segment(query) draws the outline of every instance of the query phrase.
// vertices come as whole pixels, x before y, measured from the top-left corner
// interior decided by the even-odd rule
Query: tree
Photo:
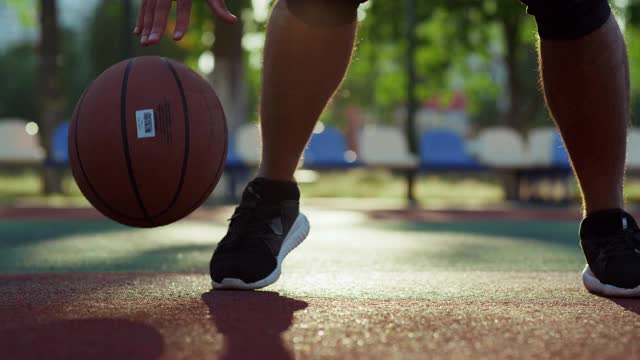
[[[640,3],[634,2],[629,2],[628,6],[624,9],[617,9],[624,17],[626,21],[625,28],[631,70],[630,74],[632,95],[632,124],[635,126],[640,126],[640,122],[638,119],[640,116],[640,73],[634,70],[640,67],[640,36]]]
[[[0,86],[0,117],[19,117],[40,123],[42,119],[42,112],[40,108],[42,101],[40,87],[44,70],[40,71],[42,47],[40,41],[35,44],[28,39],[7,49],[0,57],[0,78],[6,79]],[[65,39],[63,43],[58,42],[57,48],[56,63],[58,74],[54,75],[60,83],[58,96],[64,107],[62,118],[55,120],[57,122],[67,118],[73,109],[73,102],[85,88],[89,75],[85,44],[77,33],[64,28],[58,25],[57,30],[58,34],[57,39]],[[10,4],[18,13],[22,20],[22,26],[40,28],[40,21],[36,21],[39,14],[39,6],[32,6],[38,2],[11,0]]]
[[[87,79],[87,83],[109,67],[116,63],[125,59],[129,56],[137,56],[152,55],[163,56],[183,61],[193,52],[201,51],[201,47],[192,38],[186,39],[179,43],[164,38],[160,43],[152,47],[143,47],[139,45],[137,37],[130,32],[134,24],[126,25],[127,19],[127,9],[125,1],[109,1],[105,0],[98,5],[89,26],[87,45],[91,71]],[[137,14],[137,6],[133,14]]]
[[[416,15],[418,19],[417,38],[418,93],[422,100],[436,94],[447,96],[455,90],[455,82],[462,79],[462,87],[470,98],[472,110],[478,122],[488,124],[502,123],[524,131],[544,114],[543,101],[538,89],[534,27],[532,19],[526,15],[524,7],[518,2],[509,0],[478,1],[466,0],[453,1],[433,0],[429,1],[417,1]],[[404,17],[401,1],[390,2],[374,1],[370,6],[360,31],[361,42],[344,89],[356,100],[369,104],[380,113],[387,113],[400,104],[406,102],[405,91],[407,80],[403,71],[404,61],[403,54],[407,45],[406,37],[403,31],[404,22],[399,20]],[[495,71],[497,64],[506,73],[504,80],[499,79]],[[477,118],[483,114],[495,113],[498,109],[499,117]]]
[[[62,119],[65,105],[65,100],[62,95],[62,86],[61,69],[59,59],[59,45],[56,0],[39,0],[40,33],[38,73],[40,78],[38,82],[40,138],[45,151],[47,164],[51,162],[53,153],[52,144],[52,134],[56,123]],[[60,173],[53,168],[45,166],[43,170],[43,189],[45,194],[62,193],[62,182]]]
[[[168,21],[167,37],[153,47],[144,48],[137,45],[135,36],[131,35],[128,40],[113,41],[113,29],[120,29],[126,17],[126,8],[122,2],[103,1],[99,6],[91,23],[89,49],[93,64],[93,77],[116,62],[123,60],[128,48],[133,48],[133,56],[158,55],[170,57],[184,62],[193,67],[197,67],[199,57],[205,51],[212,51],[215,58],[215,67],[213,73],[207,75],[221,100],[227,116],[227,120],[231,128],[247,120],[248,114],[248,87],[245,62],[245,52],[242,46],[246,12],[251,6],[251,0],[234,0],[228,4],[230,10],[239,16],[240,21],[236,24],[230,25],[214,20],[214,16],[204,1],[194,1],[190,28],[183,40],[176,42],[169,39],[175,23],[174,13]],[[129,26],[124,30],[130,32]]]
[[[247,121],[249,114],[249,85],[247,75],[247,68],[245,60],[246,55],[242,43],[246,25],[253,25],[250,19],[251,0],[235,0],[227,3],[229,10],[238,16],[239,21],[232,25],[224,23],[215,17],[204,2],[194,2],[193,6],[191,27],[187,36],[194,41],[209,48],[194,53],[198,56],[204,51],[212,51],[215,61],[215,66],[212,73],[207,75],[222,103],[227,119],[228,126],[232,129]]]
[[[225,109],[228,125],[232,129],[247,121],[248,115],[248,93],[244,50],[242,46],[242,42],[244,31],[244,22],[241,15],[237,24],[229,25],[216,18],[214,33],[213,53],[215,57],[215,67],[210,79]],[[230,11],[240,14],[251,3],[247,1],[234,1],[229,4]]]

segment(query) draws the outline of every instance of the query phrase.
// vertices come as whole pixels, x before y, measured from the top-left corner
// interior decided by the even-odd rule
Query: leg
[[[309,225],[305,216],[299,212],[299,190],[293,179],[293,174],[319,116],[341,82],[350,61],[355,35],[358,0],[280,0],[275,6],[269,22],[265,49],[261,117],[263,145],[263,157],[259,177],[251,182],[243,194],[242,201],[231,219],[229,231],[216,248],[209,265],[213,288],[254,289],[264,287],[276,281],[280,275],[282,261],[289,252],[304,240],[309,230]]]
[[[640,296],[640,245],[640,229],[631,215],[623,211],[623,183],[625,164],[627,128],[630,120],[629,69],[625,43],[619,28],[606,0],[527,0],[529,12],[536,16],[540,37],[540,66],[545,96],[549,110],[563,137],[582,191],[586,216],[580,228],[581,245],[588,263],[583,275],[585,286],[591,291],[608,295]]]
[[[540,68],[546,101],[551,115],[559,128],[568,151],[583,195],[585,215],[623,207],[623,185],[625,165],[627,129],[630,117],[629,67],[624,39],[606,0],[585,0],[576,5],[576,1],[554,2],[550,0],[528,0],[529,10],[537,18],[540,36]]]
[[[319,116],[342,80],[348,66],[353,49],[356,29],[356,11],[358,2],[341,0],[281,0],[275,6],[268,26],[264,57],[263,86],[261,108],[261,121],[263,148],[262,161],[259,175],[270,179],[281,180],[292,180],[294,172]]]
[[[630,119],[628,62],[624,40],[614,17],[607,11],[604,16],[597,19],[605,18],[606,22],[594,31],[584,36],[573,39],[578,33],[568,34],[559,39],[550,34],[545,38],[545,27],[541,24],[542,38],[540,44],[540,66],[546,100],[551,114],[559,128],[571,158],[573,166],[581,188],[584,201],[585,212],[589,214],[601,210],[622,208],[623,204],[622,190],[625,164],[627,127]],[[599,0],[591,3],[606,3]]]

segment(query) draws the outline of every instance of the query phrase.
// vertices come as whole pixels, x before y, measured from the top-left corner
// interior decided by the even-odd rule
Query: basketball
[[[227,127],[223,109],[217,96],[207,81],[184,65],[175,61],[159,57],[139,57],[117,63],[98,76],[79,99],[74,110],[69,130],[69,150],[72,173],[82,193],[94,207],[107,217],[126,225],[138,227],[155,227],[169,224],[185,217],[199,207],[210,195],[222,175],[227,151]]]

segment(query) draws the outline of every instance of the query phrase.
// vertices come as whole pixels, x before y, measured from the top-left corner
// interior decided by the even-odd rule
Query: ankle
[[[249,185],[259,194],[262,199],[270,203],[275,203],[285,201],[299,201],[300,197],[300,192],[297,184],[295,181],[285,180],[275,180],[259,176],[252,180]]]
[[[288,171],[275,171],[265,166],[261,166],[258,171],[256,178],[262,178],[270,181],[291,182],[295,182],[294,174]]]
[[[584,191],[584,212],[586,216],[600,212],[615,209],[624,209],[624,204],[622,186],[616,186],[616,187],[592,189],[588,191]],[[592,195],[596,194],[596,196]]]

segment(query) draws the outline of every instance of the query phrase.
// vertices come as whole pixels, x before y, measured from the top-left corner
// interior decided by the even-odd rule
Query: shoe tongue
[[[278,203],[289,200],[294,201],[299,201],[300,193],[297,184],[291,181],[277,181],[259,177],[250,182],[244,192],[242,197],[242,201],[264,201],[270,203]]]
[[[580,237],[590,237],[597,236],[597,237],[614,235],[627,230],[635,230],[639,229],[637,222],[630,214],[620,209],[599,211],[591,214],[582,221],[580,229]]]

